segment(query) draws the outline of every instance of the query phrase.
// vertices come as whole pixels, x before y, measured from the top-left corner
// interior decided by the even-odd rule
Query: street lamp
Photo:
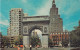
[[[69,35],[69,50],[70,48],[70,32],[68,33]]]

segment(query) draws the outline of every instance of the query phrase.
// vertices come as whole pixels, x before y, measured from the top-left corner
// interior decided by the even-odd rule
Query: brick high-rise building
[[[53,0],[52,4],[52,8],[50,10],[50,18],[49,31],[50,33],[57,32],[63,32],[63,21],[61,17],[60,19],[60,15],[58,13],[58,8],[56,8],[55,1],[56,0]]]

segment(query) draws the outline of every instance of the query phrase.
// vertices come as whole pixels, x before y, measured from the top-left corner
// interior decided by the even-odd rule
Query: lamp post
[[[32,50],[32,45],[30,45],[30,50]]]
[[[70,50],[70,31],[69,33],[69,50]]]

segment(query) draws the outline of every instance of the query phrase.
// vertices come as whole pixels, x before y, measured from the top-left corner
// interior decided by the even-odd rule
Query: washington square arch
[[[46,16],[48,15],[44,16],[29,16],[23,17],[22,26],[23,24],[23,44],[25,47],[29,47],[30,45],[30,38],[32,30],[37,29],[39,29],[42,33],[42,47],[48,47],[48,37],[49,33],[58,32],[63,32],[63,20],[61,19],[59,14],[58,13],[58,8],[56,8],[55,1],[56,0],[53,0],[52,4],[52,8],[50,9],[50,13],[49,14],[51,15]]]

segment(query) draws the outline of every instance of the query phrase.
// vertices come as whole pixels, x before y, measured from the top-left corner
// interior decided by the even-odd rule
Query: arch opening
[[[30,36],[30,45],[32,45],[32,47],[42,47],[42,30],[41,32],[40,28],[36,27],[33,29],[33,27],[29,34],[30,34],[29,38]]]

